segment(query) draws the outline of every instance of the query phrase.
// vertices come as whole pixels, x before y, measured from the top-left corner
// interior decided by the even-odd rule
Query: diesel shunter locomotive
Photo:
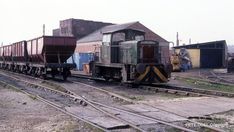
[[[93,77],[98,78],[103,78],[109,81],[109,79],[122,81],[124,83],[133,83],[137,84],[142,83],[163,83],[167,82],[171,72],[171,66],[162,64],[161,61],[160,51],[160,47],[158,42],[149,40],[145,40],[144,32],[139,30],[131,29],[126,29],[122,30],[118,30],[110,31],[103,32],[103,40],[100,49],[99,59],[94,61],[92,65],[92,73]]]

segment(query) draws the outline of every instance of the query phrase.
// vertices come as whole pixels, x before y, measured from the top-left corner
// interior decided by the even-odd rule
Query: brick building
[[[111,25],[111,23],[108,23],[93,21],[79,19],[75,19],[71,18],[72,19],[61,20],[60,23],[60,27],[58,29],[54,29],[53,32],[53,36],[73,36],[77,38],[77,40],[95,31],[96,30],[108,25]]]

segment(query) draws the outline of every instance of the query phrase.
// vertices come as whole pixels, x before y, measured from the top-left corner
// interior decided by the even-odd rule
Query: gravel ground
[[[7,89],[0,87],[0,131],[4,131],[8,132],[13,131],[21,132],[33,131],[37,132],[38,131],[83,131],[95,131],[95,128],[93,128],[81,121],[78,121],[47,105],[26,95],[16,91],[9,89]]]

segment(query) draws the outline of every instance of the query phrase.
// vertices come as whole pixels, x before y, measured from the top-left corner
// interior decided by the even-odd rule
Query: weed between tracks
[[[177,80],[183,81],[189,85],[200,88],[210,90],[215,90],[225,92],[230,92],[234,93],[234,84],[233,86],[231,85],[215,84],[205,81],[198,80],[190,78],[185,78],[177,77]]]
[[[66,92],[67,90],[64,88],[56,84],[46,81],[42,81],[41,84],[44,86],[57,90],[62,92]]]
[[[139,101],[144,99],[144,97],[142,96],[130,96],[127,98],[134,100]]]

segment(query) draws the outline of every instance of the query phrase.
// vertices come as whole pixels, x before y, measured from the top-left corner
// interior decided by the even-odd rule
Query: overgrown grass
[[[62,88],[61,86],[51,82],[47,81],[43,81],[40,83],[44,86],[57,90],[62,92],[66,92],[66,90],[63,86]]]
[[[132,99],[133,100],[139,101],[144,99],[144,97],[142,96],[129,96],[128,98]]]
[[[186,84],[199,88],[211,90],[215,90],[225,92],[230,92],[234,93],[234,85],[230,85],[220,84],[217,83],[217,84],[206,81],[194,79],[195,78],[187,78],[177,77],[177,80],[184,81]]]

